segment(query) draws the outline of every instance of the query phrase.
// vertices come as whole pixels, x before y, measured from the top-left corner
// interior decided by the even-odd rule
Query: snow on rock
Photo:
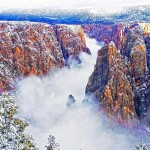
[[[84,25],[86,33],[92,37],[96,38],[99,42],[104,41],[106,45],[99,50],[97,60],[94,71],[90,77],[86,89],[86,94],[94,96],[100,106],[107,114],[110,119],[115,120],[120,123],[127,124],[131,123],[131,119],[135,124],[134,120],[138,118],[138,119],[142,121],[148,125],[150,122],[150,111],[149,107],[150,103],[150,63],[149,59],[150,55],[150,36],[149,30],[146,23],[142,28],[141,24],[133,23],[131,24],[118,24],[110,26],[111,25],[99,25],[95,24],[89,25]],[[117,49],[121,52],[119,54]]]
[[[8,22],[2,21],[4,22],[0,22],[0,63],[1,61],[0,68],[1,72],[0,73],[0,91],[9,90],[13,89],[11,83],[18,80],[21,77],[32,75],[36,75],[40,76],[45,75],[52,70],[56,68],[61,68],[65,66],[65,64],[69,65],[68,60],[70,57],[78,60],[79,54],[81,52],[85,52],[89,53],[90,52],[85,43],[84,38],[83,31],[82,33],[78,32],[78,34],[73,31],[67,26],[63,26],[59,25],[53,26],[44,23],[24,22]]]

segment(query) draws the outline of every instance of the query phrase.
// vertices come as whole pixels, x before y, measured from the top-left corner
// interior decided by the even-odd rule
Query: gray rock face
[[[150,75],[150,34],[146,37],[145,38],[145,42],[147,51],[146,52],[147,58],[147,62],[148,72]]]
[[[134,91],[135,97],[135,105],[137,114],[140,120],[148,125],[150,125],[150,75],[145,75],[145,80],[144,80],[145,82],[136,88],[135,93]]]
[[[94,71],[90,77],[89,78],[88,85],[87,83],[86,90],[86,94],[89,95],[93,93],[94,91],[96,99],[100,100],[99,99],[101,98],[103,90],[106,85],[108,81],[108,73],[109,69],[108,60],[108,54],[107,56],[108,50],[108,46],[104,46],[106,47],[102,47],[102,49],[98,51],[98,55],[96,63],[94,70]]]

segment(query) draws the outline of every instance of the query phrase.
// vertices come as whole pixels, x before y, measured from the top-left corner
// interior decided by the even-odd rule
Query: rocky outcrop
[[[146,50],[147,60],[147,68],[149,72],[150,75],[150,23],[140,23],[140,25],[144,31],[145,37]]]
[[[108,79],[108,73],[109,69],[107,56],[108,50],[108,46],[104,46],[103,48],[102,46],[102,49],[98,51],[98,55],[96,63],[94,70],[94,72],[92,74],[89,78],[89,80],[86,87],[86,94],[89,96],[93,94],[94,92],[94,94],[96,98],[96,99],[100,100],[100,99],[102,96],[103,91],[105,86],[107,85]]]
[[[144,121],[144,124],[149,125],[150,125],[150,75],[147,74],[147,76],[146,74],[142,84],[140,85],[136,88],[135,87],[134,93],[135,97],[134,98],[135,102],[135,106],[137,114],[139,118],[143,123]]]
[[[150,119],[148,119],[149,108],[150,100],[150,93],[149,95],[150,89],[150,81],[149,62],[149,54],[150,56],[149,47],[149,28],[147,28],[147,24],[140,24],[140,25],[133,28],[129,30],[128,35],[126,35],[126,39],[128,38],[127,42],[123,43],[125,45],[126,49],[123,49],[122,47],[123,52],[122,54],[126,56],[128,59],[128,65],[130,73],[131,74],[129,74],[132,79],[132,84],[134,96],[135,105],[135,109],[139,119],[147,123],[150,123]],[[142,26],[142,30],[141,28]]]
[[[79,56],[80,52],[85,52],[89,53],[89,49],[87,48],[84,40],[83,39],[83,35],[79,32],[75,33],[71,28],[67,26],[63,26],[59,25],[53,26],[46,24],[40,23],[18,22],[1,22],[0,25],[0,83],[0,91],[9,90],[13,89],[12,84],[21,77],[32,75],[42,76],[45,75],[52,70],[56,68],[61,68],[65,66],[65,64],[69,65],[68,60],[70,57],[79,60]]]
[[[68,28],[68,26],[60,25],[56,25],[55,27],[57,39],[59,41],[61,48],[63,52],[63,56],[66,62],[67,65],[70,57],[71,58],[76,59],[79,63],[80,61],[79,56],[78,54],[82,51],[90,54],[90,51],[86,46],[85,38],[83,34],[83,30],[80,26],[78,31],[76,28],[78,27],[72,27],[71,25],[71,28]],[[73,31],[75,32],[72,32]]]
[[[108,44],[112,41],[115,42],[116,46],[116,47],[120,49],[121,46],[123,42],[124,37],[128,29],[128,27],[124,24],[120,24],[108,25],[96,24],[92,23],[94,24],[84,24],[83,26],[85,33],[89,35],[91,38],[95,38],[98,42],[105,42],[103,43]]]
[[[72,107],[76,102],[75,98],[73,97],[75,96],[69,95],[67,101],[66,106],[68,107]]]
[[[130,29],[125,36],[125,38],[122,45],[121,50],[121,54],[126,57],[128,62],[129,62],[129,65],[128,65],[133,78],[134,78],[135,81],[138,87],[140,80],[142,77],[146,72],[146,47],[144,39],[144,35],[143,31],[139,26],[135,26],[135,27]]]
[[[108,113],[106,113],[110,119],[117,121],[117,122],[129,125],[131,122],[138,118],[141,120],[146,120],[147,123],[149,123],[148,116],[149,112],[150,96],[150,88],[149,64],[149,60],[146,58],[149,58],[149,35],[142,29],[140,25],[137,24],[127,25],[121,26],[126,30],[122,30],[122,36],[118,40],[117,44],[115,43],[117,36],[113,39],[113,35],[109,34],[106,36],[107,42],[103,41],[107,44],[99,50],[97,59],[94,71],[90,77],[86,89],[86,95],[92,95],[97,101],[99,103],[100,109]],[[106,26],[105,29],[109,29],[110,26]],[[104,40],[100,38],[104,35],[100,35],[102,36],[97,40]],[[112,33],[112,32],[106,30],[107,33]],[[116,36],[117,35],[120,30],[116,32]],[[117,27],[119,25],[113,25]],[[98,28],[94,30],[99,30]],[[111,31],[113,28],[111,27]]]
[[[132,91],[132,87],[130,83],[130,79],[128,77],[128,73],[129,75],[128,69],[125,63],[125,60],[117,50],[116,46],[115,45],[112,41],[109,45],[104,47],[100,50],[99,49],[97,61],[94,72],[90,77],[86,89],[86,94],[88,94],[94,92],[95,98],[99,101],[100,105],[100,109],[105,111],[109,117],[109,118],[121,123],[125,124],[126,123],[128,124],[137,117],[135,110],[134,101],[134,96]],[[91,82],[91,79],[93,79],[93,82]],[[96,71],[98,68],[98,72]],[[98,88],[93,88],[96,87]]]

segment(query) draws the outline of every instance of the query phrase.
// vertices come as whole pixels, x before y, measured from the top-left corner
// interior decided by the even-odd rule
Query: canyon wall
[[[136,24],[121,24],[109,26],[99,25],[94,24],[90,25],[84,25],[85,31],[88,34],[92,37],[97,39],[97,41],[102,42],[102,41],[106,44],[98,51],[98,55],[95,67],[93,72],[89,79],[86,89],[86,95],[92,95],[96,99],[99,104],[100,110],[104,110],[110,119],[113,119],[120,123],[126,124],[128,125],[138,119],[142,121],[147,124],[150,124],[150,112],[149,108],[150,104],[150,67],[149,63],[150,59],[150,24]]]
[[[62,25],[58,25],[52,26],[48,24],[41,23],[21,22],[0,22],[0,91],[9,90],[13,89],[13,83],[17,81],[18,79],[26,76],[33,75],[41,76],[45,75],[55,68],[61,68],[65,66],[65,65],[69,65],[68,61],[70,57],[71,58],[76,59],[79,63],[80,61],[79,55],[81,51],[90,54],[90,50],[86,47],[86,43],[83,32],[82,28],[78,26],[78,32],[74,32],[69,26]]]

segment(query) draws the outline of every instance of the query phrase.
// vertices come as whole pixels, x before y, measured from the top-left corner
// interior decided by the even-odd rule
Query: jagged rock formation
[[[86,44],[85,37],[84,37],[82,28],[81,27],[79,31],[75,30],[75,32],[71,32],[71,31],[71,27],[70,29],[67,28],[69,27],[62,25],[56,25],[55,27],[56,31],[56,35],[59,42],[62,50],[63,52],[63,56],[66,61],[67,64],[69,60],[69,56],[70,57],[75,59],[79,61],[80,63],[79,55],[78,57],[79,52],[84,51],[82,52],[86,52],[90,54],[90,52],[88,48],[87,49]],[[67,30],[70,30],[70,31],[69,31]]]
[[[106,86],[108,80],[108,76],[107,76],[109,67],[108,64],[107,54],[108,52],[108,46],[104,46],[103,48],[102,46],[102,49],[98,51],[98,55],[96,63],[94,70],[94,71],[90,77],[89,76],[89,80],[86,88],[86,94],[91,95],[93,93],[95,94],[96,98],[96,99],[101,98],[102,94],[103,91],[105,86]]]
[[[146,48],[146,52],[147,60],[146,58],[147,62],[147,68],[149,72],[148,72],[150,75],[150,23],[140,23],[140,25],[144,31],[145,39]]]
[[[13,89],[12,83],[17,80],[21,77],[32,75],[42,76],[46,74],[55,68],[61,68],[65,66],[65,64],[69,65],[67,60],[71,57],[79,60],[79,52],[89,52],[89,50],[86,46],[83,36],[82,32],[76,32],[76,33],[67,26],[63,26],[59,25],[53,26],[46,24],[41,23],[13,22],[1,22],[0,25],[0,83],[0,91],[9,90]]]
[[[149,64],[149,60],[146,59],[149,58],[149,34],[145,33],[145,31],[137,24],[127,25],[122,26],[125,30],[122,31],[122,36],[118,40],[117,45],[115,42],[116,37],[113,41],[113,33],[109,32],[108,36],[104,37],[109,40],[107,40],[109,44],[106,44],[102,49],[98,51],[98,56],[94,71],[90,77],[86,89],[86,94],[89,95],[93,94],[93,95],[100,104],[100,108],[106,112],[110,119],[113,119],[120,123],[126,124],[128,125],[131,121],[136,119],[137,117],[141,120],[146,120],[149,124],[150,120],[148,120],[150,99],[150,87]],[[106,26],[105,29],[110,28],[110,26]],[[114,42],[109,42],[112,36],[111,40]],[[116,31],[116,36],[119,31]]]
[[[69,95],[67,101],[66,106],[69,107],[73,106],[75,103],[76,101],[74,97],[75,96]]]
[[[99,102],[102,109],[107,112],[108,116],[112,119],[115,118],[116,121],[124,124],[128,122],[128,124],[129,122],[137,117],[135,110],[133,94],[132,89],[130,82],[130,79],[128,79],[128,75],[129,73],[127,67],[125,63],[125,60],[117,50],[116,45],[112,42],[107,46],[103,47],[98,53],[98,57],[94,72],[91,76],[86,88],[86,93],[88,94],[92,92],[94,92],[94,94]],[[96,87],[96,88],[91,90],[92,87]]]
[[[129,30],[125,37],[125,39],[122,45],[121,51],[122,55],[126,56],[129,60],[130,58],[130,66],[129,66],[133,76],[135,80],[138,80],[141,76],[145,74],[146,70],[146,47],[143,36],[143,31],[139,28],[141,27],[137,26]],[[137,85],[139,83],[136,81]]]

